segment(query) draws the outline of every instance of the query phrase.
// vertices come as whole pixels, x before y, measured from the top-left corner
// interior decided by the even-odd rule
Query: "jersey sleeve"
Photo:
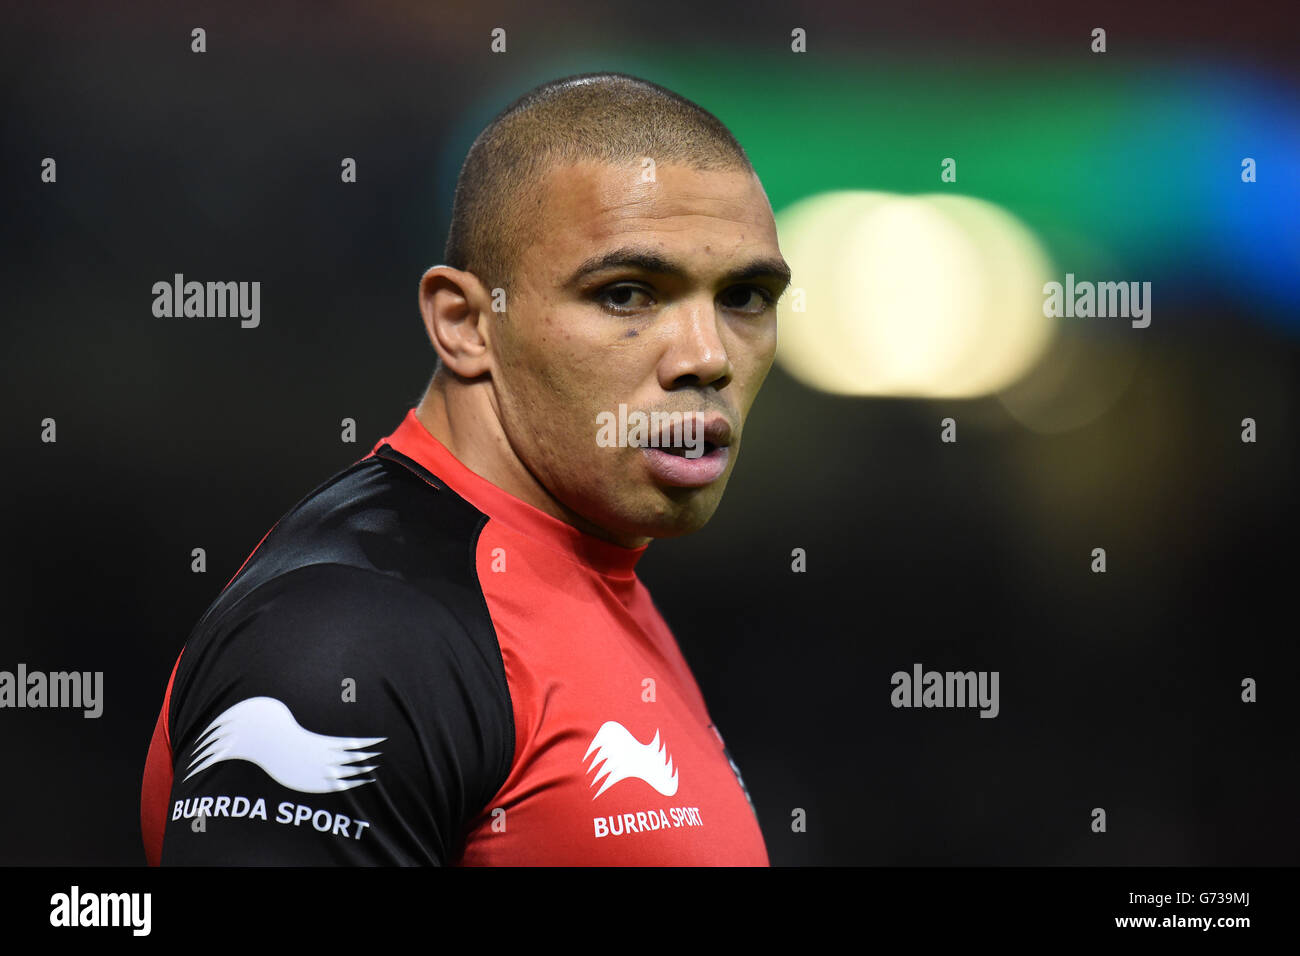
[[[503,785],[515,753],[513,715],[499,648],[480,593],[436,597],[393,577],[371,570],[331,564],[307,566],[264,582],[223,613],[200,622],[185,649],[175,675],[169,715],[172,779],[162,846],[162,865],[444,865],[456,862],[466,829]]]

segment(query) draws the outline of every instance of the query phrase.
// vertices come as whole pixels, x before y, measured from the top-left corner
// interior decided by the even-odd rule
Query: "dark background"
[[[88,721],[77,711],[1,710],[0,864],[142,864],[137,804],[144,759],[171,665],[194,623],[272,523],[310,489],[363,455],[419,399],[434,363],[415,308],[419,277],[441,257],[456,172],[473,137],[493,114],[535,84],[568,73],[611,68],[652,79],[716,112],[747,148],[776,208],[825,188],[932,190],[934,155],[963,155],[990,172],[962,179],[961,193],[994,198],[1032,224],[1058,257],[1073,234],[1104,247],[1118,274],[1155,281],[1153,324],[1139,336],[1096,338],[1073,384],[1085,395],[1119,362],[1133,371],[1087,422],[1050,434],[1023,427],[994,396],[965,400],[830,397],[775,368],[746,425],[744,453],[716,518],[698,535],[652,544],[639,569],[678,637],[754,799],[773,864],[1295,864],[1297,857],[1295,539],[1300,390],[1296,21],[1279,6],[950,3],[908,5],[583,3],[552,12],[525,4],[35,4],[5,9],[0,52],[3,74],[4,520],[2,669],[105,671],[104,716]],[[1001,672],[1001,714],[891,708],[889,675],[912,666]],[[262,282],[262,326],[244,331],[236,319],[155,319],[151,285],[173,276]],[[999,127],[1028,97],[1050,114],[1060,89],[1088,98],[1088,71],[1107,71],[1096,110],[1125,110],[1123,123],[1067,122],[1027,138],[1012,176]],[[1261,180],[1250,201],[1228,199],[1201,180],[1177,135],[1218,130],[1231,188],[1240,156],[1261,154]],[[825,127],[874,145],[850,163],[835,138],[800,147],[804,115],[784,92],[821,85]],[[924,151],[925,188],[908,179],[917,136],[891,138],[895,123],[955,141]],[[1110,33],[1108,60],[1090,57],[1087,34],[1100,24]],[[817,78],[827,64],[863,76],[862,88]],[[962,422],[957,445],[937,441],[940,418]],[[809,54],[789,53],[791,25],[809,30]],[[508,28],[508,54],[490,54],[488,32]],[[339,183],[341,157],[358,159],[359,182]],[[1091,548],[1107,548],[1108,573],[1089,573]],[[1259,421],[1258,444],[1238,440],[1244,416]],[[208,53],[190,53],[192,27],[206,27]],[[39,181],[44,156],[58,160],[58,184]],[[339,442],[341,418],[358,422],[357,444]],[[207,549],[207,574],[190,572],[191,548]],[[1240,702],[1242,678],[1258,680],[1259,702]],[[1092,807],[1107,809],[1107,833],[1090,831]],[[57,419],[58,443],[40,442],[44,417]],[[790,572],[794,547],[807,549],[807,573]],[[833,111],[860,99],[864,107],[838,124]],[[807,832],[791,832],[792,809],[807,811]],[[937,75],[938,95],[910,80]]]

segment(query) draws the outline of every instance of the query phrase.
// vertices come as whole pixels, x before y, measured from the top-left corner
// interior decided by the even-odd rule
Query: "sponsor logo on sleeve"
[[[376,769],[375,765],[353,766],[378,756],[380,752],[367,752],[363,749],[374,746],[388,738],[358,738],[336,737],[313,733],[302,727],[285,704],[275,698],[253,697],[233,705],[209,724],[195,747],[187,779],[221,761],[240,759],[256,764],[273,779],[285,787],[307,793],[324,793],[350,789],[373,781],[374,777],[357,777]]]
[[[270,697],[252,697],[230,706],[206,727],[192,751],[187,780],[223,761],[242,760],[254,764],[279,785],[303,793],[322,794],[346,791],[373,782],[377,764],[371,763],[381,752],[367,749],[383,742],[387,737],[338,737],[314,733],[301,726],[285,703]],[[171,820],[191,819],[216,821],[221,818],[269,821],[265,796],[209,795],[175,800]],[[371,823],[332,810],[316,808],[292,801],[279,802],[274,822],[298,827],[308,823],[319,832],[358,839]],[[207,832],[196,826],[196,832]]]

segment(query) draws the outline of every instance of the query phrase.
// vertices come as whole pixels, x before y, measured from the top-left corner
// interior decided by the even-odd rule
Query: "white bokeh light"
[[[781,248],[793,271],[792,291],[779,306],[778,362],[793,376],[814,388],[839,394],[932,397],[975,397],[996,392],[1018,379],[1041,358],[1055,333],[1055,320],[1043,315],[1043,284],[1050,279],[1051,265],[1039,243],[1025,226],[994,204],[968,197],[940,195],[910,197],[866,191],[839,191],[811,197],[783,210],[777,217]],[[798,289],[806,295],[806,312],[792,311]]]

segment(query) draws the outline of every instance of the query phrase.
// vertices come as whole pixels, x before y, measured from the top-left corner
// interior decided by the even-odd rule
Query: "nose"
[[[734,372],[718,329],[717,309],[709,302],[684,304],[660,367],[661,386],[666,390],[692,386],[696,387],[711,386],[720,389],[730,382]]]

